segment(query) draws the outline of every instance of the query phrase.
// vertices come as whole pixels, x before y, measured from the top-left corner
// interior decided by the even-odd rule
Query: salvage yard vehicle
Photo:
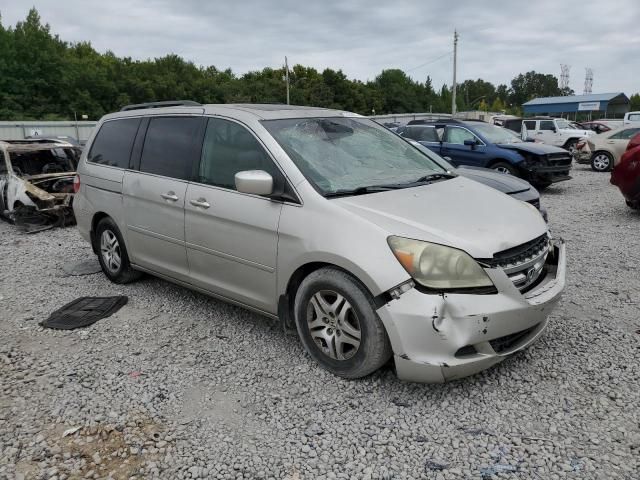
[[[529,117],[524,119],[512,120],[507,121],[504,126],[520,134],[524,124],[528,136],[537,141],[550,145],[561,147],[573,153],[576,145],[580,138],[592,136],[597,133],[590,129],[578,129],[571,125],[571,122],[562,118],[544,117]]]
[[[442,158],[426,147],[414,140],[409,140],[410,143],[418,148],[448,171],[453,172],[464,177],[478,182],[488,186],[519,200],[530,204],[538,209],[547,223],[548,221],[548,213],[541,205],[539,192],[530,184],[527,181],[512,175],[505,175],[490,169],[478,167],[467,166],[455,167],[446,159]]]
[[[565,283],[565,242],[552,238],[545,222],[534,207],[448,171],[394,133],[365,117],[337,110],[283,105],[202,105],[184,102],[134,105],[102,118],[83,152],[78,170],[77,191],[73,206],[81,235],[91,244],[107,277],[115,283],[131,282],[146,272],[280,320],[287,329],[297,332],[308,354],[327,370],[344,378],[360,378],[377,370],[393,358],[397,375],[404,380],[439,382],[467,376],[494,365],[534,342],[546,328],[549,314],[561,296]]]
[[[636,210],[640,210],[640,134],[636,134],[629,143],[625,152],[622,156],[619,163],[614,167],[611,174],[610,183],[617,186],[625,199],[627,205],[631,208]]]
[[[640,132],[640,123],[636,126],[630,125],[603,133],[599,135],[581,139],[576,146],[578,154],[577,163],[590,164],[593,171],[602,172],[610,171],[620,160],[621,155],[624,153],[631,138]]]
[[[569,175],[572,161],[571,155],[565,150],[548,145],[523,141],[510,130],[481,121],[444,120],[435,122],[423,121],[420,125],[415,124],[402,131],[401,135],[415,140],[442,157],[448,157],[455,166],[467,165],[493,169],[499,172],[523,178],[539,189],[543,189],[554,183],[571,179]]]
[[[0,141],[0,151],[2,155],[0,159],[0,211],[4,217],[24,227],[30,232],[39,231],[59,225],[65,225],[73,223],[72,203],[76,153],[72,144],[42,141],[36,142],[25,140]]]

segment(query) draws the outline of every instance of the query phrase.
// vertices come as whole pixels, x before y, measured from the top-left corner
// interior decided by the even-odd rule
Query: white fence
[[[88,121],[0,121],[0,140],[18,140],[35,136],[45,137],[52,136],[67,136],[74,137],[82,143],[86,142],[94,129],[97,122]]]

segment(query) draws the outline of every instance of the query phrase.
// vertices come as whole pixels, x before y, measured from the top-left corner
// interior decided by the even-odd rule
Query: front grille
[[[487,266],[494,268],[502,268],[514,284],[520,291],[525,292],[534,285],[544,271],[545,262],[550,248],[550,236],[546,233],[526,243],[494,254],[493,259],[478,259],[478,261]]]
[[[533,327],[508,335],[491,340],[489,342],[491,346],[496,353],[501,353],[512,348],[519,343],[528,336],[531,332],[537,328],[537,325],[533,326]]]
[[[547,154],[547,161],[550,166],[569,166],[572,162],[572,158],[570,152],[561,152],[559,153],[555,153]]]

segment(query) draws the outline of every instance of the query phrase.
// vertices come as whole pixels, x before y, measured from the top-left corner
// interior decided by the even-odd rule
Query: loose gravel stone
[[[94,259],[91,249],[72,227],[25,236],[3,221],[0,227],[0,479],[67,478],[141,478],[388,479],[459,479],[504,478],[533,479],[637,479],[640,468],[640,369],[639,364],[640,214],[627,208],[617,190],[608,183],[609,176],[576,165],[573,180],[548,188],[541,201],[549,209],[552,232],[568,241],[568,282],[564,298],[551,316],[549,328],[533,346],[490,370],[443,386],[398,382],[390,366],[358,382],[342,380],[321,369],[305,354],[296,336],[284,336],[278,323],[150,276],[128,286],[111,284],[101,273],[69,277],[64,266]],[[37,325],[54,310],[80,296],[120,295],[128,295],[131,301],[116,314],[80,331],[53,331]]]

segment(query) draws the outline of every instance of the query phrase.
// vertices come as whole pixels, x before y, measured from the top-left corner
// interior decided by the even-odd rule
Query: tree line
[[[174,54],[147,60],[135,60],[129,57],[117,57],[113,52],[99,53],[88,42],[68,43],[52,33],[48,24],[42,22],[37,10],[33,7],[24,20],[11,27],[3,27],[0,16],[0,120],[63,120],[85,115],[94,120],[127,104],[176,99],[189,99],[204,103],[286,103],[284,68],[268,68],[239,75],[229,69],[220,70],[214,66],[198,66]],[[451,112],[451,88],[446,85],[436,89],[428,75],[424,81],[415,80],[399,69],[384,69],[374,80],[365,82],[349,78],[340,70],[326,69],[321,72],[311,67],[296,65],[290,70],[291,103],[347,110],[367,115],[432,111],[442,113]],[[535,97],[569,94],[574,92],[562,92],[554,75],[531,71],[514,77],[509,86],[505,84],[496,85],[481,79],[464,81],[457,86],[457,110],[484,110],[520,113],[521,104]],[[640,94],[631,97],[640,110]]]

